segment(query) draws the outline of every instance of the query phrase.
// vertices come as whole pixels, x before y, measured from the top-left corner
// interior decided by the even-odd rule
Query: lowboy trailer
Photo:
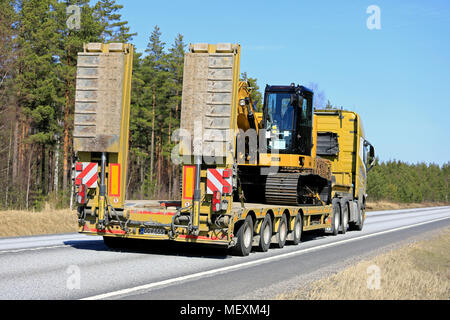
[[[264,123],[265,116],[254,109],[250,98],[251,89],[246,82],[239,81],[240,46],[232,44],[193,44],[185,57],[180,130],[184,138],[179,145],[182,172],[181,201],[125,201],[127,166],[133,46],[116,42],[111,44],[89,43],[78,57],[74,134],[75,163],[73,170],[77,201],[80,233],[103,236],[105,243],[111,247],[122,246],[125,239],[168,240],[193,243],[213,244],[229,248],[237,255],[247,255],[253,250],[266,251],[271,247],[281,248],[288,244],[299,245],[303,232],[325,230],[334,235],[347,231],[348,227],[363,228],[366,174],[374,151],[365,140],[359,116],[353,113],[310,112],[303,113],[309,118],[297,123],[308,123],[311,130],[309,148],[304,149],[307,154],[279,155],[258,149],[261,145],[256,141],[257,150],[252,158],[250,142],[262,138],[273,139],[268,145],[280,145],[279,130],[271,124],[269,129]],[[249,202],[240,179],[240,172],[256,172],[255,179],[273,169],[310,177],[319,173],[325,182],[329,180],[329,187],[319,191],[303,186],[301,199],[310,199],[302,205],[279,204],[282,194],[276,197],[278,204],[271,204],[269,199],[256,203]],[[298,85],[285,102],[284,108],[307,108],[312,101],[312,91]],[[351,127],[345,135],[338,124],[341,120]],[[239,140],[243,133],[246,138]],[[306,197],[305,190],[311,191]]]

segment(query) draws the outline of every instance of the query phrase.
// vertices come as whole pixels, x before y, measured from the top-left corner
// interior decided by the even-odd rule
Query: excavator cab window
[[[265,94],[264,117],[265,129],[267,133],[268,143],[267,148],[269,153],[276,150],[280,153],[289,154],[311,155],[312,143],[312,103],[313,93],[309,89],[299,86],[296,87],[292,86],[267,86]]]
[[[295,109],[291,104],[291,97],[289,93],[281,92],[276,93],[269,93],[266,97],[267,101],[266,110],[266,129],[271,138],[268,146],[269,150],[274,150],[276,149],[282,152],[290,149],[292,145],[292,138],[295,132],[295,118],[296,114]]]
[[[301,97],[300,101],[299,110],[299,115],[298,119],[297,132],[298,143],[296,153],[303,155],[311,155],[312,141],[312,103],[312,96],[306,95]]]

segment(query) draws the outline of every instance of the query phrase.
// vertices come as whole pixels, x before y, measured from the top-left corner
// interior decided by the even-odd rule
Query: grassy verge
[[[279,295],[277,299],[341,300],[378,299],[404,300],[421,299],[429,300],[442,299],[450,300],[450,227],[430,239],[410,244],[361,262],[327,278],[321,279],[299,289]]]
[[[50,208],[48,204],[42,212],[22,211],[0,211],[0,237],[23,236],[46,234],[52,234],[72,232],[77,232],[77,213],[68,209],[62,210],[55,210]],[[392,210],[410,208],[429,207],[448,204],[427,203],[413,204],[403,204],[381,201],[367,204],[367,211]]]
[[[367,202],[366,207],[366,211],[370,212],[371,211],[394,210],[406,209],[415,208],[434,207],[439,206],[446,206],[450,205],[449,203],[426,202],[420,203],[397,203],[385,201],[378,201],[374,202]]]
[[[77,232],[78,223],[76,211],[64,210],[50,210],[48,209],[41,212],[21,211],[0,211],[0,237],[25,236],[62,233]]]

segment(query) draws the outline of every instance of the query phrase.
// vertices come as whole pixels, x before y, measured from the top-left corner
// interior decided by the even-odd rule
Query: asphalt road
[[[110,250],[103,243],[102,238],[76,234],[7,238],[0,239],[0,299],[177,299],[242,299],[280,283],[285,283],[300,276],[307,276],[322,268],[334,265],[348,259],[356,259],[368,253],[417,235],[450,225],[450,207],[372,212],[368,213],[363,232],[354,231],[336,236],[307,235],[304,242],[297,246],[287,246],[282,249],[272,249],[265,253],[253,253],[247,257],[229,256],[225,250],[209,247],[163,242],[141,245],[125,250]]]

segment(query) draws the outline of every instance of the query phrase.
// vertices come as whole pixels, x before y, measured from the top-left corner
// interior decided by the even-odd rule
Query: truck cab
[[[350,212],[350,223],[357,223],[358,213],[365,215],[365,208],[367,196],[366,192],[367,184],[367,173],[373,167],[375,160],[375,153],[374,148],[366,138],[362,121],[359,115],[353,111],[330,109],[316,110],[314,113],[317,119],[317,155],[331,161],[331,168],[333,177],[332,182],[332,197],[343,199],[343,201],[351,201],[357,208],[349,208]]]

